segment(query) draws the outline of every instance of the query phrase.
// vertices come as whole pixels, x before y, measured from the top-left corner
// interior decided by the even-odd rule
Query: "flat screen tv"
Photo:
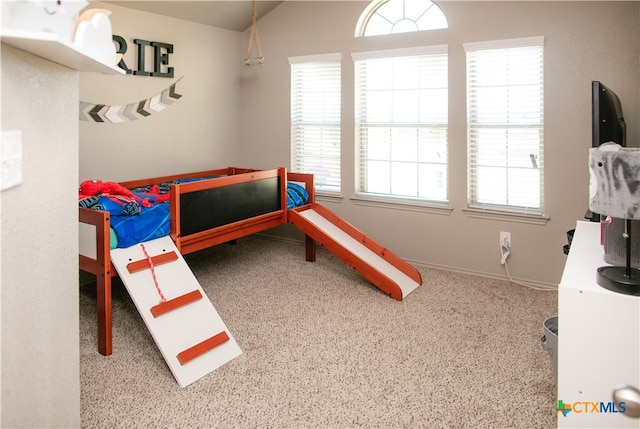
[[[626,147],[626,125],[623,114],[622,107],[620,100],[616,93],[599,81],[592,81],[592,147],[597,147],[604,143],[614,142]],[[599,214],[588,211],[584,217],[598,223],[601,219]]]
[[[597,147],[604,143],[614,142],[626,147],[626,126],[619,97],[609,88],[598,81],[592,81],[592,147]],[[601,215],[593,213],[591,217],[592,221],[603,221],[601,240],[604,247],[604,258],[606,262],[616,266],[624,266],[626,262],[626,242],[623,236],[625,229],[625,219],[601,219]],[[631,259],[630,263],[633,268],[640,268],[640,253],[638,247],[640,240],[640,221],[632,221],[630,226],[631,244]]]
[[[626,147],[626,125],[623,114],[622,107],[619,97],[610,89],[598,81],[592,81],[592,147],[598,147],[603,143],[614,142]]]

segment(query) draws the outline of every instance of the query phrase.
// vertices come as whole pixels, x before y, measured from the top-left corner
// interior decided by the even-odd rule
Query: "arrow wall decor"
[[[115,105],[97,104],[81,101],[79,104],[79,119],[82,121],[91,121],[101,123],[119,123],[137,120],[161,111],[183,96],[176,92],[176,85],[182,78],[181,76],[177,81],[159,93],[149,98],[125,105]]]

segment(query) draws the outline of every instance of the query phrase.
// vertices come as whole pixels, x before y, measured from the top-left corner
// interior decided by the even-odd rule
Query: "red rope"
[[[161,299],[160,303],[161,302],[166,302],[166,299],[159,285],[157,280],[153,263],[152,259],[147,252],[145,246],[141,242],[141,247],[146,258],[147,258],[150,268],[156,289]]]

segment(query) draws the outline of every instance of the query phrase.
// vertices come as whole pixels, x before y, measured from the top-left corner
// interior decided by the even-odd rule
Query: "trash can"
[[[541,338],[541,344],[543,349],[549,353],[552,368],[557,386],[557,371],[558,359],[557,355],[558,349],[558,316],[547,318],[543,323],[543,334]]]

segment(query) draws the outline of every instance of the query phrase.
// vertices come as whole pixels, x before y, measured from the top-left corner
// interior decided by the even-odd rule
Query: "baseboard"
[[[557,289],[558,285],[546,282],[541,282],[536,280],[519,278],[510,278],[506,275],[500,275],[457,267],[430,263],[413,259],[402,258],[416,267],[420,267],[470,275],[504,281],[513,282],[543,289]],[[305,241],[287,237],[278,236],[262,233],[256,233],[251,236],[263,239],[280,242],[299,245],[305,247]],[[90,284],[95,284],[95,276],[81,271],[79,282],[80,287]],[[316,244],[317,247],[322,248],[322,245]]]
[[[541,282],[537,280],[518,278],[510,278],[506,275],[498,275],[491,273],[466,269],[465,268],[434,264],[413,259],[402,258],[407,262],[414,266],[470,275],[497,280],[501,280],[530,286],[543,289],[557,289],[557,284],[545,282]],[[253,235],[263,239],[296,244],[303,246],[306,244],[303,241],[291,238],[283,237],[262,233],[258,233]],[[316,244],[317,247],[322,248],[322,245]]]

